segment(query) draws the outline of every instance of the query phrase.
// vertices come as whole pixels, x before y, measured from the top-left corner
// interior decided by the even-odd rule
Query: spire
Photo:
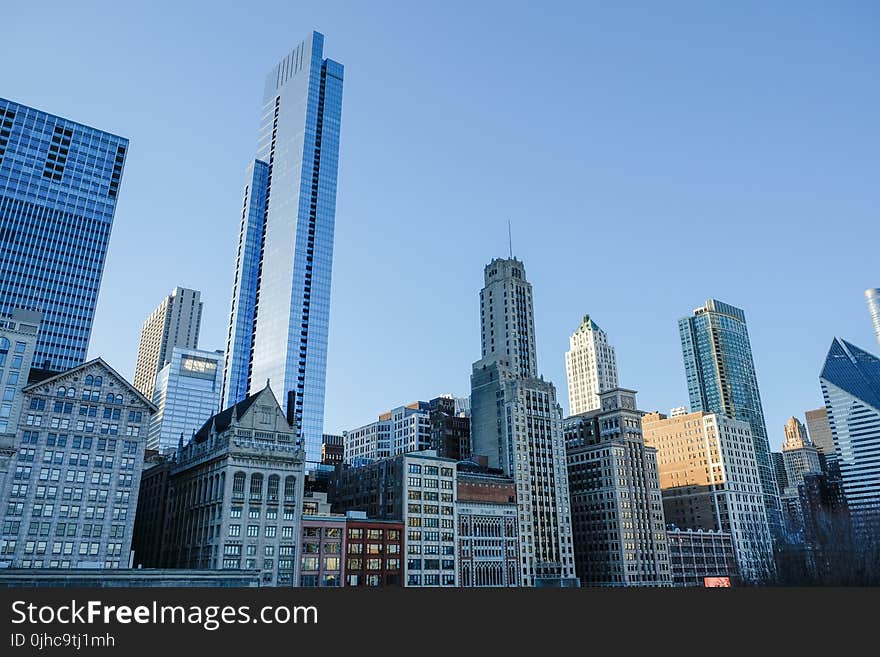
[[[508,228],[509,250],[509,255],[510,259],[513,259],[512,240],[511,222],[508,218]]]

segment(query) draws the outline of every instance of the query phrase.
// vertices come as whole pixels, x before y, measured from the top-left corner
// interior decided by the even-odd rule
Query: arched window
[[[123,404],[123,397],[120,393],[119,395],[116,395],[116,403],[119,404]]]
[[[94,382],[94,377],[90,374],[85,377],[85,379],[84,384],[88,386],[92,386]]]
[[[250,482],[250,496],[251,500],[258,500],[262,499],[263,479],[263,474],[256,473],[251,475]]]
[[[268,483],[267,498],[269,502],[278,502],[279,487],[280,479],[279,475],[271,475],[268,479]]]
[[[296,503],[296,478],[293,476],[288,476],[285,478],[284,497],[284,503]]]
[[[107,394],[105,399],[106,403],[110,404],[114,404],[115,397],[112,393],[108,393],[110,394]]]
[[[59,397],[65,397],[65,396],[67,392],[66,388],[63,386],[59,386],[57,389],[56,396]]]
[[[8,352],[9,349],[11,344],[9,340],[8,339],[4,337],[0,337],[0,352]]]
[[[94,385],[97,386],[101,386],[103,382],[102,377],[103,376],[96,376],[94,379]]]
[[[245,473],[239,471],[234,474],[233,483],[233,498],[243,499],[244,495],[245,481]]]
[[[76,393],[75,388],[71,387],[67,389],[67,398],[74,398]]]

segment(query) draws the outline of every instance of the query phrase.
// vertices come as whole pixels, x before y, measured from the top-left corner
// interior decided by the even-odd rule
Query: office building
[[[565,418],[564,426],[577,572],[582,586],[668,586],[672,584],[665,521],[658,477],[656,449],[646,445],[642,435],[641,412],[637,410],[635,391],[617,388],[600,394],[600,409]]]
[[[879,346],[880,344],[880,288],[873,288],[865,291],[865,295],[872,324],[874,333]]]
[[[608,344],[607,336],[589,315],[585,315],[579,327],[569,338],[570,347],[565,356],[570,414],[575,415],[598,409],[600,393],[618,387],[617,367],[614,348]]]
[[[839,338],[834,338],[820,376],[820,383],[836,448],[835,453],[838,463],[842,485],[855,528],[859,531],[880,529],[880,359]]]
[[[18,427],[23,397],[22,392],[28,382],[28,376],[38,342],[38,335],[41,318],[39,313],[17,309],[9,315],[0,317],[0,394],[0,440],[4,436],[14,436]],[[2,475],[0,475],[0,490],[2,490]]]
[[[660,483],[666,522],[682,529],[730,532],[740,574],[745,581],[754,584],[768,581],[774,574],[773,547],[749,424],[720,415],[700,411],[671,418],[659,413],[646,414],[642,419],[645,443],[656,448]]]
[[[168,527],[166,523],[168,492],[171,471],[175,464],[174,455],[163,455],[154,450],[146,450],[144,461],[133,529],[132,548],[134,556],[133,562],[134,567],[156,569],[162,565],[162,548]]]
[[[492,260],[484,269],[484,287],[480,292],[482,358],[473,365],[471,380],[471,437],[473,456],[487,456],[487,466],[501,470],[515,480],[520,540],[520,581],[523,586],[576,586],[573,542],[561,410],[553,384],[538,377],[532,287],[526,278],[523,263],[516,258]]]
[[[786,479],[787,483],[786,490],[793,489],[795,494],[806,473],[822,473],[818,451],[809,438],[806,427],[796,418],[792,417],[787,422],[785,426],[785,440],[782,448],[782,452],[786,473]]]
[[[28,384],[22,391],[23,406],[17,429],[14,467],[0,496],[6,503],[0,531],[0,568],[130,568],[132,535],[149,418],[156,408],[106,363],[100,357],[61,373],[32,369]]]
[[[370,519],[364,514],[357,512],[350,512],[346,514],[345,573],[345,586],[354,587],[398,587],[403,585],[404,524],[395,521]]]
[[[431,435],[431,449],[436,450],[439,456],[452,459],[458,461],[470,458],[471,454],[470,425],[470,418],[453,397],[449,396],[442,396],[430,401],[429,419]]]
[[[407,405],[397,407],[378,416],[378,420],[352,430],[343,432],[345,445],[344,452],[345,463],[362,463],[377,460],[410,452],[430,449],[432,444],[431,427],[431,402],[418,401]]]
[[[782,452],[771,452],[770,456],[779,495],[781,496],[784,492],[788,485],[787,477],[784,458]]]
[[[518,587],[520,580],[519,533],[517,525],[518,515],[515,482],[498,470],[491,470],[474,461],[462,461],[457,464],[458,475],[457,488],[458,536],[457,559],[461,587]]]
[[[363,511],[368,518],[394,521],[404,524],[406,531],[404,542],[406,549],[403,583],[408,587],[458,587],[456,563],[457,526],[456,507],[457,478],[455,461],[438,457],[433,450],[410,452],[357,467],[346,465],[339,466],[331,483],[331,498],[335,512]]]
[[[808,568],[816,583],[845,584],[851,576],[853,558],[856,554],[852,541],[852,526],[849,509],[840,480],[825,473],[807,473],[798,487],[803,519],[803,533],[808,559]],[[850,580],[851,584],[863,585],[867,582]]]
[[[176,287],[154,310],[143,323],[140,339],[134,378],[134,386],[146,397],[152,399],[157,375],[161,369],[171,361],[174,348],[197,349],[203,305],[198,291],[180,287]]]
[[[809,437],[818,451],[823,470],[832,474],[836,472],[835,446],[826,408],[824,406],[818,409],[805,411],[806,423]]]
[[[322,439],[322,465],[335,466],[344,462],[344,436],[329,434],[323,434]]]
[[[343,80],[343,65],[322,56],[324,37],[316,31],[298,45],[269,72],[265,84],[256,158],[248,168],[245,182],[224,371],[223,406],[228,407],[261,388],[267,380],[277,393],[291,423],[303,440],[309,470],[321,460],[328,332]]]
[[[704,306],[694,310],[693,315],[679,320],[679,329],[690,401],[691,411],[723,415],[749,423],[768,522],[774,536],[780,536],[782,528],[778,492],[771,460],[768,438],[744,311],[739,308],[710,298]]]
[[[16,309],[29,309],[42,314],[34,363],[36,367],[61,372],[83,363],[87,355],[92,326],[128,145],[127,139],[5,99],[0,98],[0,315],[9,315]]]
[[[219,411],[223,356],[222,352],[175,347],[171,351],[171,358],[156,376],[152,399],[158,410],[151,420],[146,448],[164,453],[177,449],[181,436],[186,443],[205,422]]]
[[[300,587],[339,587],[343,585],[344,569],[344,556],[346,520],[345,515],[335,514],[304,514],[302,518],[302,534],[301,538],[302,550],[300,573]]]
[[[683,530],[674,526],[667,530],[667,543],[669,547],[672,585],[676,587],[703,587],[707,578],[728,578],[733,583],[739,580],[735,554],[731,534],[727,532],[697,529],[689,529]]]
[[[297,546],[300,541],[304,474],[304,453],[294,428],[290,426],[269,385],[260,391],[208,419],[191,440],[177,452],[169,477],[162,561],[162,567],[181,568],[259,570],[262,586],[296,586],[299,582],[299,552]]]

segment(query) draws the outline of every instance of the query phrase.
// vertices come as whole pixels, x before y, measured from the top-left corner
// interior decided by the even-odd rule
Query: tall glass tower
[[[820,376],[820,383],[834,442],[844,493],[858,529],[873,528],[874,533],[880,531],[880,359],[842,339],[834,338]]]
[[[127,139],[4,99],[0,97],[0,315],[9,315],[17,308],[39,311],[42,315],[34,358],[34,366],[63,372],[84,362],[87,354],[95,309],[128,145]]]
[[[865,295],[872,322],[873,329],[879,346],[880,344],[880,288],[872,288],[865,291]]]
[[[343,65],[323,57],[323,36],[315,31],[272,69],[266,79],[256,157],[246,173],[224,372],[223,407],[229,407],[270,384],[304,443],[308,465],[321,462],[325,383],[343,76]]]
[[[747,422],[750,427],[769,526],[776,537],[781,535],[781,512],[765,423],[744,311],[738,308],[711,298],[703,307],[695,309],[693,315],[679,320],[679,329],[691,408],[691,412],[704,411]]]

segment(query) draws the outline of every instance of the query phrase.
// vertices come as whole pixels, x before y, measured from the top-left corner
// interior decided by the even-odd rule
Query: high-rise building
[[[205,421],[219,412],[223,352],[174,347],[169,362],[157,373],[152,400],[158,409],[151,419],[146,448],[164,453],[177,449],[181,440],[188,442]]]
[[[561,408],[558,404],[555,385],[538,377],[537,371],[532,286],[526,279],[522,261],[511,259],[493,259],[484,270],[485,285],[480,294],[482,359],[474,363],[471,379],[471,430],[473,455],[487,457],[487,465],[502,471],[514,479],[519,509],[518,526],[520,534],[520,581],[523,586],[576,586],[572,532]]]
[[[823,470],[832,474],[836,472],[835,446],[826,408],[824,406],[818,409],[805,411],[806,423],[810,439],[818,451]]]
[[[5,99],[0,98],[0,315],[8,315],[16,309],[30,309],[42,314],[34,363],[37,367],[64,372],[84,362],[87,355],[92,326],[128,145],[127,139]]]
[[[17,309],[9,316],[0,316],[0,394],[0,473],[0,493],[2,493],[16,449],[16,433],[23,401],[23,389],[27,386],[29,372],[37,342],[41,317],[39,313]]]
[[[134,378],[134,385],[146,398],[152,398],[158,372],[171,361],[173,348],[197,349],[203,305],[200,299],[200,291],[177,287],[156,307],[143,324],[140,339]]]
[[[820,376],[820,383],[835,444],[835,450],[844,492],[855,529],[860,530],[880,525],[880,359],[839,338],[834,338]]]
[[[323,57],[323,36],[315,31],[275,66],[266,78],[256,158],[248,169],[245,184],[224,370],[223,406],[230,406],[263,386],[267,380],[277,392],[288,417],[304,441],[308,470],[320,463],[322,438],[333,246],[343,79],[343,65]]]
[[[777,487],[777,491],[780,496],[783,494],[788,485],[787,477],[784,458],[782,452],[775,452],[775,451],[770,454],[772,466],[774,471],[774,475]]]
[[[290,426],[271,389],[267,384],[263,389],[208,419],[190,441],[176,454],[169,474],[161,566],[172,568],[237,569],[260,570],[262,584],[270,586],[296,586],[299,582],[299,565],[304,482],[304,454],[294,429]],[[153,504],[142,504],[140,508],[149,509]]]
[[[774,574],[773,543],[762,497],[762,491],[749,424],[720,415],[698,412],[672,417],[657,413],[647,414],[642,419],[645,443],[656,448],[666,522],[682,529],[697,529],[730,532],[741,576],[746,582],[757,583],[765,581]]]
[[[646,445],[642,435],[641,413],[636,406],[635,391],[617,388],[600,394],[600,409],[566,418],[564,422],[577,574],[583,586],[668,586],[672,584],[665,521],[658,474],[656,448]]]
[[[865,291],[865,295],[872,322],[873,329],[879,345],[880,343],[880,288],[873,288]]]
[[[729,304],[710,298],[704,306],[694,309],[693,316],[679,319],[679,329],[689,395],[691,411],[718,414],[749,423],[768,522],[774,536],[780,536],[782,528],[780,506],[771,458],[766,427],[744,311]]]
[[[323,434],[322,439],[322,465],[335,466],[344,462],[344,436],[331,434]]]
[[[617,367],[614,348],[608,344],[607,335],[587,314],[569,339],[570,347],[565,356],[570,414],[576,415],[600,408],[599,397],[600,393],[618,387]]]
[[[417,401],[404,406],[400,406],[379,415],[377,420],[361,427],[343,432],[345,445],[344,462],[359,464],[399,455],[408,452],[431,449],[431,441],[430,402]]]
[[[470,424],[470,417],[463,411],[456,412],[456,407],[461,408],[452,396],[442,396],[431,400],[429,417],[431,434],[431,448],[437,450],[439,456],[453,459],[457,461],[468,459],[471,455]]]
[[[0,540],[0,568],[129,568],[133,526],[140,484],[148,422],[155,407],[99,357],[62,373],[34,369],[23,392],[23,407],[16,433],[16,463],[0,496],[4,502]]]
[[[785,440],[783,444],[782,451],[786,473],[787,489],[793,489],[795,495],[798,487],[801,483],[805,474],[822,472],[818,452],[809,437],[805,426],[797,418],[791,417],[785,425]]]
[[[400,521],[406,528],[405,544],[407,552],[403,579],[405,587],[454,587],[458,585],[456,554],[458,526],[456,508],[457,474],[455,461],[438,457],[433,450],[405,453],[358,467],[346,465],[338,466],[331,484],[331,496],[334,512],[364,511],[370,518]]]

